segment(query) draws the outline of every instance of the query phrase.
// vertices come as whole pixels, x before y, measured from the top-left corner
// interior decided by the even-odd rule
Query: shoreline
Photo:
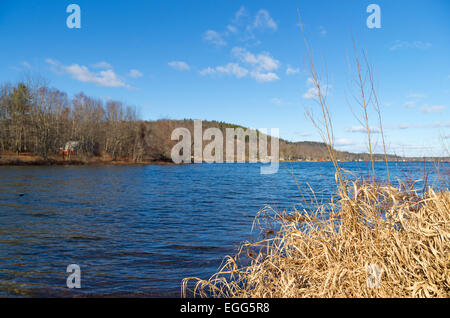
[[[0,166],[81,166],[104,165],[178,165],[171,161],[155,160],[134,161],[127,158],[123,158],[115,160],[107,157],[96,157],[89,159],[84,159],[75,157],[72,159],[63,159],[57,156],[53,156],[45,159],[39,156],[27,154],[28,153],[18,154],[4,153],[0,155]],[[388,160],[388,163],[405,162],[425,162],[450,163],[450,158],[435,157],[437,158],[404,158],[400,160]],[[314,163],[333,162],[329,160],[280,160],[279,163],[286,163],[309,162]],[[340,160],[337,162],[369,162],[371,161],[357,160]],[[211,163],[213,162],[204,161],[202,163]],[[246,161],[242,163],[251,163]],[[232,162],[236,164],[241,162]],[[193,165],[198,163],[189,163]],[[379,162],[385,162],[380,160]]]
[[[11,159],[4,160],[0,158],[0,167],[24,166],[109,166],[119,165],[128,166],[151,165],[165,165],[169,166],[178,165],[169,161],[142,161],[136,162],[124,160],[102,160],[86,161],[74,159],[72,160],[39,159],[33,160]],[[436,162],[441,163],[450,163],[450,161],[438,160],[437,161],[429,160],[422,161],[416,160],[403,160],[401,161],[388,161],[388,163],[398,163],[396,162],[410,163],[414,162],[421,163],[425,162],[430,163]],[[280,161],[280,163],[316,163],[333,162],[331,161],[316,161],[312,160],[306,161]],[[342,162],[370,162],[368,161],[339,161]],[[202,164],[207,163],[212,163],[210,162],[202,162]],[[250,162],[242,162],[246,164]],[[190,163],[194,165],[198,163]],[[228,162],[222,162],[225,164]],[[232,163],[238,163],[237,161]]]
[[[101,157],[92,159],[84,160],[76,157],[70,160],[59,158],[51,157],[47,159],[33,155],[21,154],[19,155],[4,155],[0,156],[0,166],[82,166],[105,165],[174,165],[174,163],[169,161],[156,160],[154,161],[141,161],[135,162],[129,159],[122,159],[114,160],[107,158],[103,158]]]

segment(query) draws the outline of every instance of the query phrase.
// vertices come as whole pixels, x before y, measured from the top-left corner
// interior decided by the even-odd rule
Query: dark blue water
[[[303,202],[292,173],[308,198],[306,181],[315,191],[316,199],[326,202],[334,190],[334,171],[331,163],[298,162],[285,164],[275,175],[260,175],[260,164],[210,164],[173,166],[4,167],[0,167],[0,296],[76,296],[107,295],[179,296],[181,279],[191,276],[207,278],[216,271],[225,256],[234,254],[240,243],[259,234],[250,232],[252,222],[257,212],[267,204],[281,210],[303,207]],[[407,173],[417,179],[423,179],[424,163],[391,163],[391,177],[395,179]],[[74,263],[81,267],[81,289],[66,288],[67,266]],[[342,164],[357,177],[367,170],[367,162]],[[376,163],[377,176],[382,179],[386,177],[384,163]],[[431,171],[429,183],[437,182],[436,175]],[[427,164],[426,168],[433,170],[433,164]],[[423,180],[415,185],[423,186]]]

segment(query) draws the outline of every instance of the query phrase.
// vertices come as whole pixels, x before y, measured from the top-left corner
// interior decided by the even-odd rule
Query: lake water
[[[0,167],[0,296],[59,296],[63,297],[82,296],[179,296],[181,279],[191,276],[209,278],[218,268],[225,256],[234,254],[240,243],[255,236],[250,231],[255,214],[267,204],[281,210],[303,205],[293,174],[303,189],[307,191],[306,181],[314,189],[319,200],[328,200],[334,188],[334,171],[331,163],[299,162],[282,164],[278,173],[273,175],[260,175],[260,164],[207,164],[176,166],[84,166],[52,167]],[[406,173],[417,179],[423,179],[424,163],[390,163],[391,176],[394,180]],[[66,284],[68,264],[78,264],[81,269],[81,289],[67,289]],[[367,171],[367,162],[342,163],[346,169],[358,175]],[[376,163],[377,177],[385,178],[385,163]],[[435,174],[431,172],[429,183],[436,182]]]

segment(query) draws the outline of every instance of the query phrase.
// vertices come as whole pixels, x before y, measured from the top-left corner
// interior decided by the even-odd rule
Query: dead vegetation
[[[450,218],[450,191],[435,193],[431,188],[423,195],[411,189],[406,190],[401,187],[364,185],[349,183],[348,187],[351,194],[325,206],[318,207],[313,213],[295,212],[286,218],[266,208],[260,215],[278,220],[282,226],[274,237],[243,245],[236,256],[227,258],[221,270],[208,280],[197,280],[194,291],[194,295],[208,297],[450,297],[450,264],[449,260]],[[183,281],[185,294],[189,279]],[[379,272],[373,273],[372,268],[377,268]],[[246,266],[239,265],[246,262],[251,262]]]

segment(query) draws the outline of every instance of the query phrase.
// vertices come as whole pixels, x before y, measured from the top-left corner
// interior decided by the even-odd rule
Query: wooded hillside
[[[170,155],[172,147],[177,141],[171,141],[172,130],[181,127],[189,129],[194,136],[194,121],[190,119],[176,120],[143,121],[138,118],[136,109],[117,101],[103,101],[80,93],[71,98],[64,92],[47,86],[19,83],[17,85],[5,84],[0,87],[0,154],[5,152],[24,153],[40,156],[45,160],[58,155],[68,142],[76,141],[79,145],[75,155],[81,160],[89,160],[96,157],[108,158],[113,161],[119,159],[134,162],[163,161],[171,161]],[[326,144],[318,142],[290,142],[280,139],[280,158],[286,160],[329,160]],[[214,121],[203,121],[203,129],[214,127],[221,129],[225,137],[226,128],[246,128],[236,125]],[[367,160],[369,155],[337,152],[339,160]],[[374,158],[382,161],[384,156],[380,155]],[[388,159],[395,160],[399,158],[391,155]]]

